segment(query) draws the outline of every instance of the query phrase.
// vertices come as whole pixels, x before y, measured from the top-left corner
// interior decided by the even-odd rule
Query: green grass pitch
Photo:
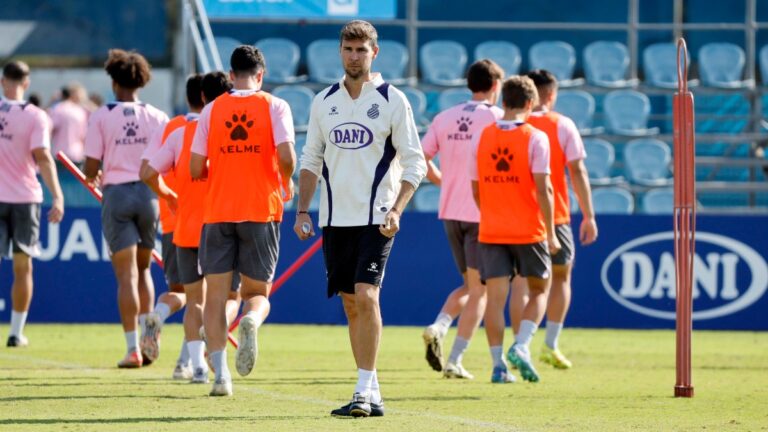
[[[82,431],[203,431],[208,430],[399,431],[625,431],[629,430],[678,431],[768,431],[768,333],[734,332],[694,332],[693,376],[696,395],[693,399],[674,399],[674,334],[670,331],[632,331],[565,329],[561,344],[574,363],[574,369],[562,372],[537,362],[543,380],[537,384],[490,385],[491,366],[484,334],[480,330],[465,357],[464,366],[477,376],[473,381],[446,380],[430,369],[424,359],[419,327],[385,327],[378,368],[387,413],[384,418],[336,419],[329,416],[329,411],[349,400],[357,377],[348,342],[346,327],[265,325],[259,332],[260,355],[255,370],[248,378],[237,377],[233,364],[234,350],[229,351],[235,394],[230,398],[208,398],[209,385],[196,385],[170,380],[181,339],[180,325],[165,326],[161,357],[155,365],[137,370],[119,370],[114,366],[124,352],[123,338],[118,325],[29,325],[26,331],[32,345],[24,349],[0,349],[0,431]],[[531,346],[537,354],[544,337],[541,330]],[[449,334],[447,350],[453,340],[454,330]],[[6,325],[0,331],[4,337],[8,330]]]

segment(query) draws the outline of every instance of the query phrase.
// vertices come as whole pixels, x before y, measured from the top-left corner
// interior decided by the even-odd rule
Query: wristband
[[[298,215],[299,214],[306,214],[310,213],[307,211],[303,211],[299,210],[295,213]]]

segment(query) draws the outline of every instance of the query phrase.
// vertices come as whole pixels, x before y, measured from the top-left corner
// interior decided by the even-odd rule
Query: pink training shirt
[[[469,101],[450,108],[438,114],[433,121],[421,142],[424,153],[429,159],[439,155],[439,162],[442,178],[438,218],[443,219],[479,223],[480,219],[480,212],[473,198],[471,186],[466,164],[471,155],[471,139],[487,126],[503,116],[503,110],[486,102]]]
[[[41,203],[43,199],[43,193],[41,185],[37,178],[37,166],[32,151],[41,148],[50,148],[50,121],[46,113],[37,107],[24,101],[14,101],[3,99],[0,103],[0,203]]]
[[[112,102],[100,108],[93,113],[89,122],[85,145],[85,153],[86,157],[103,161],[103,185],[118,184],[139,181],[139,173],[143,152],[153,134],[169,120],[167,115],[151,105],[138,102]]]
[[[295,143],[295,137],[292,114],[289,105],[285,100],[272,96],[271,100],[270,111],[271,122],[273,133],[273,137],[275,145],[285,142]],[[211,111],[216,101],[214,101],[205,106],[200,116],[190,152],[203,156],[208,156],[208,138],[209,132]],[[247,97],[261,90],[231,90],[229,94],[240,97]]]
[[[549,140],[546,134],[538,129],[534,129],[534,131],[531,135],[528,149],[529,165],[533,174],[550,174],[550,147]],[[477,159],[477,155],[479,144],[480,132],[471,140],[472,151],[470,160],[469,172],[471,180],[478,181]],[[503,130],[513,130],[524,123],[510,121],[498,120],[495,125]]]
[[[562,148],[567,162],[571,162],[575,160],[585,159],[587,155],[585,149],[581,136],[573,120],[563,115],[559,115],[557,127],[558,140]],[[540,117],[547,113],[547,110],[533,112],[530,116],[535,116]]]
[[[87,129],[89,113],[85,108],[78,104],[69,100],[65,100],[57,104],[49,109],[49,113],[52,123],[52,151],[55,155],[59,151],[63,151],[67,156],[75,162],[82,162],[84,159],[84,146]]]

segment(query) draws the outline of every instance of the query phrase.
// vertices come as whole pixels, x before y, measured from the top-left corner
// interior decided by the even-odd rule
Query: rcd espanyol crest
[[[372,104],[371,108],[367,111],[367,116],[372,119],[374,119],[378,118],[380,113],[378,107],[379,109],[379,104]]]

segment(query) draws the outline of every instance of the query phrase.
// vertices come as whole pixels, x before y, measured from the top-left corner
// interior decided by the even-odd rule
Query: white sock
[[[449,357],[448,362],[454,364],[460,364],[464,353],[469,345],[469,341],[459,336],[457,336],[455,340]]]
[[[438,314],[434,324],[438,329],[443,337],[446,335],[453,322],[453,318],[448,314],[442,312]]]
[[[202,368],[207,369],[207,365],[204,358],[204,352],[205,346],[202,340],[188,341],[186,345],[190,358],[192,365],[193,370],[197,370],[198,368]]]
[[[189,352],[187,348],[187,342],[185,337],[182,341],[182,345],[181,347],[179,356],[177,360],[177,364],[188,366],[190,362],[190,357]]]
[[[146,329],[146,320],[147,314],[139,314],[138,317],[138,321],[140,329],[142,335],[145,333]]]
[[[494,367],[499,367],[506,366],[503,357],[503,346],[500,345],[496,346],[491,346],[490,351]]]
[[[169,316],[170,316],[171,312],[170,307],[166,304],[161,302],[156,305],[154,312],[157,314],[161,321],[162,325]]]
[[[538,327],[538,325],[532,321],[528,320],[523,320],[520,325],[519,331],[515,338],[517,346],[526,354],[530,353],[529,352],[529,346]]]
[[[27,311],[22,312],[12,311],[11,316],[11,326],[9,336],[16,336],[18,337],[23,335],[23,331],[27,317],[28,313]]]
[[[377,404],[381,404],[382,398],[380,393],[380,389],[378,381],[377,372],[378,371],[374,370],[371,385],[371,402]]]
[[[213,366],[215,370],[215,380],[219,380],[224,379],[231,380],[231,375],[227,364],[226,350],[209,353]]]
[[[375,371],[366,370],[362,369],[358,369],[358,381],[355,388],[355,393],[358,393],[366,395],[371,395],[372,391],[372,382]]]
[[[124,334],[126,342],[127,348],[127,353],[138,351],[138,345],[139,337],[138,333],[135,329],[134,331],[126,332]]]
[[[563,328],[563,323],[559,323],[547,320],[546,327],[546,336],[545,343],[550,349],[556,350],[558,346],[558,339],[561,332]]]

